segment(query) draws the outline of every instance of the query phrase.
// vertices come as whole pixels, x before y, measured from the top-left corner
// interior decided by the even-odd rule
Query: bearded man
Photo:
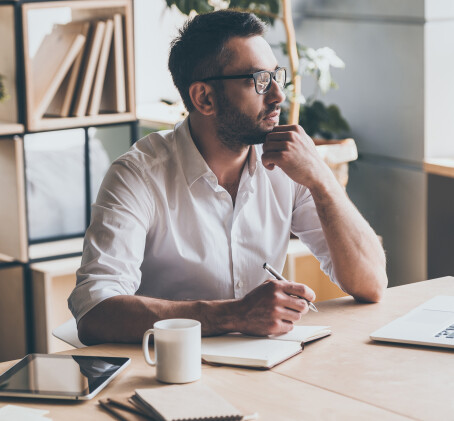
[[[86,344],[105,342],[140,342],[144,332],[160,319],[189,318],[201,321],[203,335],[214,335],[233,331],[256,335],[287,333],[308,309],[308,302],[315,300],[314,291],[302,284],[270,279],[262,268],[264,261],[281,270],[284,266],[290,231],[306,243],[332,281],[358,300],[374,302],[380,300],[387,283],[384,252],[374,232],[352,204],[316,151],[313,142],[299,125],[279,126],[280,105],[285,99],[286,70],[278,64],[270,47],[263,37],[265,25],[252,14],[229,11],[221,11],[197,16],[187,22],[171,45],[168,68],[190,115],[173,130],[154,133],[138,141],[129,151],[114,162],[105,178],[93,208],[91,224],[86,234],[82,264],[77,273],[77,284],[69,299],[69,306],[78,323],[79,338]]]

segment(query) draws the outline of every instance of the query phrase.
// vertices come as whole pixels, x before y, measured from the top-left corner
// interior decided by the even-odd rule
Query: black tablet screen
[[[128,358],[64,355],[29,354],[9,370],[0,376],[0,394],[19,393],[26,393],[32,395],[79,396],[89,395],[107,380],[129,360]]]

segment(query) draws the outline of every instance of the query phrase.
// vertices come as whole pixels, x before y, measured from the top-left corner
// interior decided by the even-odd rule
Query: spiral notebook
[[[190,384],[176,385],[171,385],[159,387],[135,390],[135,394],[133,397],[133,402],[150,416],[153,420],[166,421],[181,421],[204,420],[229,421],[242,420],[243,416],[240,411],[228,402],[221,396],[204,384],[199,382]]]

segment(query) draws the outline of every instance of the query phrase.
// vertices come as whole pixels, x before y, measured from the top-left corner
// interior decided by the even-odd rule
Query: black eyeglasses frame
[[[220,80],[243,79],[254,79],[254,83],[255,89],[257,94],[262,95],[266,94],[270,90],[272,83],[273,78],[277,82],[275,77],[278,71],[283,70],[285,71],[284,85],[280,89],[284,89],[287,78],[287,69],[284,67],[277,67],[274,71],[270,71],[264,70],[253,73],[240,75],[234,75],[216,76],[205,78],[200,80],[200,82],[206,82],[216,80]],[[263,92],[259,92],[257,88],[257,79],[259,75],[267,72],[270,76],[270,81],[269,83]]]

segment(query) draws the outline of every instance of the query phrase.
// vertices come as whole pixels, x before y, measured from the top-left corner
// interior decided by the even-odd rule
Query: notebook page
[[[291,341],[308,342],[312,340],[326,336],[331,334],[330,326],[294,326],[293,330],[285,334],[281,335],[274,335],[269,337],[271,338],[286,341]]]

